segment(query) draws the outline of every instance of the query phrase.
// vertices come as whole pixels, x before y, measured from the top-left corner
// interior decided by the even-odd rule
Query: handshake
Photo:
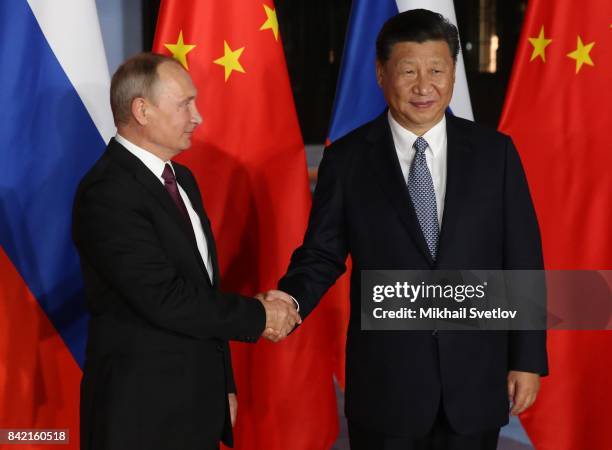
[[[282,340],[292,331],[296,324],[300,324],[302,320],[296,309],[296,303],[290,295],[282,291],[276,290],[271,290],[267,292],[258,294],[254,297],[261,302],[265,309],[266,315],[266,324],[262,336],[273,342],[278,342]]]

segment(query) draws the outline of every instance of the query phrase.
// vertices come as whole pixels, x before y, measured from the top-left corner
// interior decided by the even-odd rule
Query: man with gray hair
[[[221,292],[214,239],[195,178],[188,168],[170,160],[190,146],[193,132],[202,121],[196,106],[196,90],[187,71],[174,59],[150,53],[142,53],[127,60],[113,76],[111,86],[111,105],[118,133],[109,143],[106,151],[82,180],[75,200],[73,216],[73,238],[79,251],[89,311],[91,315],[81,396],[81,449],[111,450],[155,449],[208,450],[217,449],[221,440],[230,446],[237,406],[228,339],[254,343],[262,334],[275,339],[284,337],[301,320],[292,302],[264,301]]]

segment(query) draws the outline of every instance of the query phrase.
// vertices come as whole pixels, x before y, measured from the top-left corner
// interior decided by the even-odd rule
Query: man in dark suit
[[[509,399],[514,403],[511,412],[518,415],[534,402],[539,386],[539,377],[547,372],[545,332],[491,331],[361,331],[360,326],[360,271],[371,269],[541,269],[542,257],[538,226],[519,156],[509,137],[445,113],[452,96],[459,43],[457,29],[440,15],[426,10],[411,10],[395,16],[384,25],[377,38],[377,78],[389,107],[380,117],[350,133],[326,149],[320,168],[309,224],[302,246],[295,251],[286,274],[279,283],[279,291],[269,291],[268,298],[293,296],[299,303],[302,317],[309,315],[325,292],[345,270],[347,254],[352,258],[351,291],[351,310],[346,349],[346,413],[352,450],[402,449],[495,449],[500,426],[508,422]]]
[[[81,449],[127,450],[142,449],[204,450],[217,449],[220,439],[230,446],[237,405],[228,340],[255,342],[263,332],[274,339],[286,335],[300,319],[294,307],[282,301],[265,301],[219,292],[219,269],[212,232],[195,179],[187,168],[169,160],[191,145],[191,135],[202,120],[196,108],[196,90],[186,70],[175,59],[144,52],[128,60],[114,74],[111,85],[111,104],[118,133],[110,142],[106,151],[80,183],[75,201],[73,217],[73,236],[80,255],[88,306],[91,316],[81,395]]]

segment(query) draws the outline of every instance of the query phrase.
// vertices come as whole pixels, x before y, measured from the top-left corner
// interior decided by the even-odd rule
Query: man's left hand
[[[234,426],[236,421],[238,405],[237,397],[235,393],[229,393],[228,397],[230,412],[231,424],[233,428]]]
[[[507,380],[508,384],[508,393],[509,399],[513,404],[510,413],[513,415],[519,415],[531,406],[535,402],[540,386],[540,375],[535,373],[516,371],[509,371]]]

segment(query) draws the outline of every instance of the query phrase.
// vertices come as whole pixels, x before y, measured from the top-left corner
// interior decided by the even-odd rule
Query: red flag
[[[172,55],[188,69],[198,90],[197,104],[204,121],[194,136],[193,147],[178,159],[190,167],[198,180],[217,242],[223,288],[249,295],[272,288],[286,269],[292,251],[300,244],[305,229],[310,204],[305,153],[293,102],[273,1],[214,0],[164,0],[161,4],[153,51]],[[235,447],[239,449],[294,450],[329,449],[336,438],[338,425],[332,372],[335,362],[333,353],[337,325],[331,321],[337,316],[328,313],[333,306],[328,299],[283,343],[231,344],[239,400],[238,419],[235,431]]]
[[[612,3],[608,0],[592,0],[586,3],[567,0],[534,0],[529,3],[501,122],[500,129],[512,136],[521,154],[533,196],[542,232],[545,260],[547,269],[612,269],[612,211],[610,199],[611,188],[612,146],[609,141],[612,112],[612,57]],[[612,385],[608,379],[612,369],[612,333],[604,331],[551,331],[549,337],[550,377],[544,379],[537,403],[520,418],[538,450],[607,450],[612,448],[612,408]]]
[[[0,428],[5,429],[0,435],[0,442],[7,437],[7,430],[14,429],[55,430],[59,433],[66,429],[68,444],[58,446],[64,450],[74,450],[79,449],[78,404],[81,370],[54,327],[2,248],[0,247],[0,333],[0,410]],[[31,449],[57,449],[58,445],[44,442],[24,444],[14,441],[9,443],[5,441],[0,448]]]

